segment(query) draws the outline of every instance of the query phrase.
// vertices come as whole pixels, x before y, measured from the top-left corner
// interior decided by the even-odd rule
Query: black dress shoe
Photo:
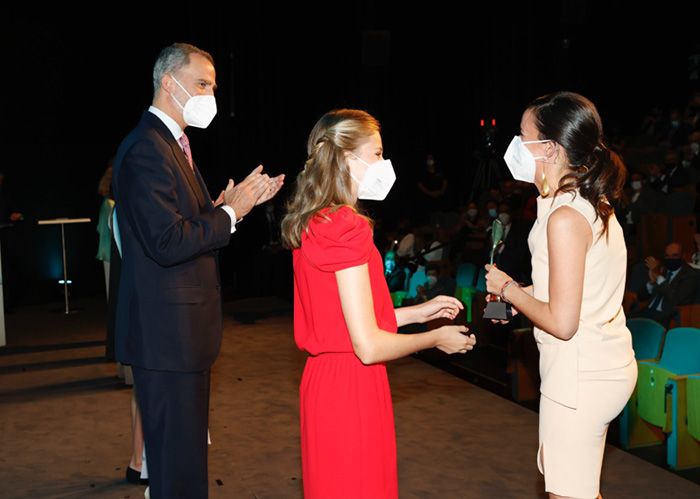
[[[141,471],[132,468],[128,465],[126,472],[126,481],[130,483],[142,485],[148,485],[148,479],[141,479]]]

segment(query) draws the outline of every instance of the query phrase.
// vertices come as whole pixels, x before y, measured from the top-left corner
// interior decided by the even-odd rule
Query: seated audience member
[[[666,326],[675,313],[675,308],[680,305],[692,303],[696,296],[699,282],[698,273],[683,260],[683,251],[680,243],[673,242],[666,246],[663,262],[652,256],[645,258],[649,279],[638,298],[637,310],[632,310],[632,317],[644,317],[652,319]]]

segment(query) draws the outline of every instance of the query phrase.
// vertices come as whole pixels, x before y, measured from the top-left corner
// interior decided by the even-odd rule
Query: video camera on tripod
[[[491,117],[491,119],[481,118],[479,122],[479,127],[480,135],[474,153],[476,165],[472,187],[469,200],[473,200],[478,199],[480,193],[490,188],[507,177],[503,163],[497,153],[497,132],[498,130],[495,117]]]
[[[495,156],[496,142],[496,135],[497,131],[495,118],[491,118],[489,126],[483,117],[480,122],[481,137],[476,152],[477,155],[483,157]]]

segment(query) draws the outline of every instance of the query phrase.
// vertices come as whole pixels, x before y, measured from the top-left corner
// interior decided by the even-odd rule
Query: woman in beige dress
[[[514,138],[504,157],[514,178],[536,184],[541,195],[537,200],[537,219],[528,238],[532,259],[532,286],[522,287],[495,266],[487,266],[487,291],[513,305],[514,313],[524,313],[534,323],[534,333],[540,352],[541,385],[538,462],[549,497],[599,498],[600,473],[609,422],[623,409],[635,385],[637,373],[631,341],[622,306],[626,267],[626,249],[621,228],[610,203],[619,197],[626,173],[621,159],[604,145],[601,120],[595,106],[583,96],[568,92],[559,92],[538,98],[529,105],[522,116],[520,135]]]

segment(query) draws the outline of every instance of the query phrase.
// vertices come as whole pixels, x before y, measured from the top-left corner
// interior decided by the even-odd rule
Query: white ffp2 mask
[[[358,198],[368,200],[384,200],[388,194],[396,179],[396,175],[390,160],[387,159],[378,161],[370,165],[359,157],[355,155],[358,160],[367,165],[367,169],[361,181],[351,174],[352,178],[358,183]]]
[[[172,74],[172,78],[189,97],[184,106],[171,94],[172,99],[183,109],[183,119],[187,125],[199,128],[207,128],[217,113],[216,101],[214,95],[198,95],[192,96]]]
[[[543,156],[535,157],[525,145],[531,143],[539,143],[550,142],[551,140],[522,141],[518,134],[512,140],[504,155],[504,159],[514,179],[531,183],[535,183],[536,160],[546,158]]]

